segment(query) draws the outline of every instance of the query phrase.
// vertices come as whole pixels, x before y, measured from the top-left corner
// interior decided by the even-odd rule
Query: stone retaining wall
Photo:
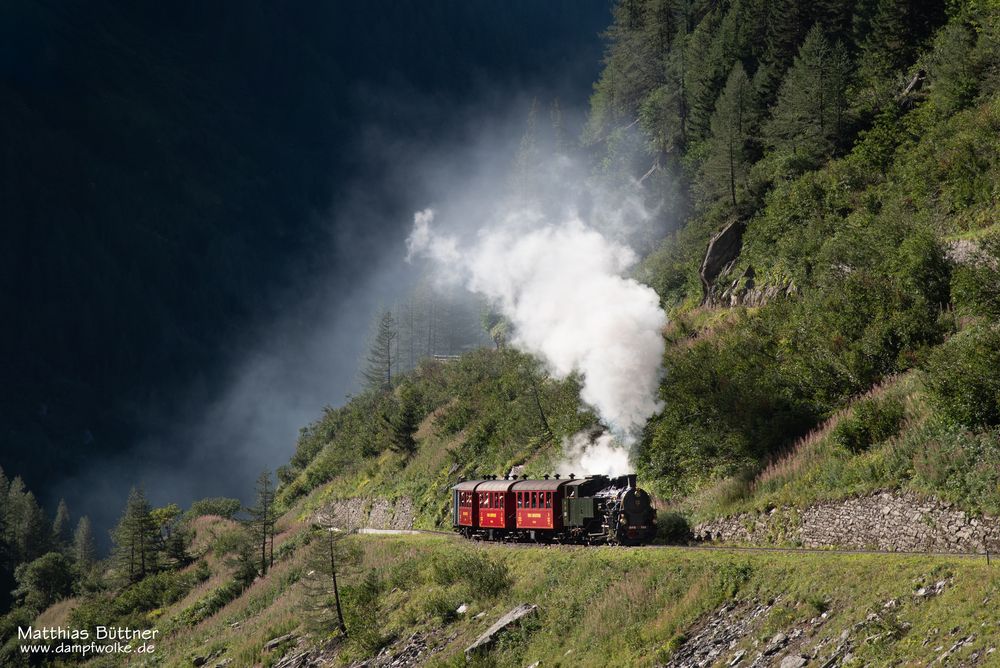
[[[994,517],[975,517],[946,502],[909,493],[880,491],[872,494],[834,502],[820,503],[804,509],[782,508],[760,513],[746,513],[704,522],[694,528],[695,537],[699,539],[762,545],[793,544],[809,547],[834,547],[896,551],[977,552],[1000,550],[1000,520]]]
[[[357,497],[331,501],[316,515],[318,521],[347,529],[369,528],[390,529],[409,529],[413,527],[414,513],[411,498],[403,497],[393,502],[381,497],[365,498]]]

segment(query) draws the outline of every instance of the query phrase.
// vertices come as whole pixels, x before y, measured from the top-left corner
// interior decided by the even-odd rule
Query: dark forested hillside
[[[367,272],[379,249],[374,240],[397,229],[372,229],[374,216],[340,220],[332,231],[328,215],[346,195],[349,183],[377,181],[384,156],[368,155],[358,138],[365,127],[415,137],[447,132],[463,106],[474,107],[479,99],[533,88],[558,71],[564,96],[581,95],[598,58],[596,34],[608,20],[604,3],[552,3],[541,9],[528,2],[475,8],[460,2],[306,3],[293,9],[260,3],[47,2],[16,0],[0,8],[0,307],[6,325],[0,331],[0,447],[9,470],[26,475],[39,490],[56,474],[71,472],[79,462],[124,449],[177,418],[176,409],[206,400],[252,339],[253,327],[292,305],[312,273],[332,274],[330,300],[341,296]],[[395,214],[398,196],[388,192],[379,204]]]
[[[957,244],[991,249],[996,200],[997,13],[988,3],[842,2],[622,2],[617,5],[602,76],[596,87],[587,139],[612,153],[629,152],[633,170],[644,161],[687,184],[689,222],[647,259],[643,272],[675,315],[668,337],[663,413],[648,424],[638,463],[671,494],[683,494],[732,475],[745,480],[823,420],[883,379],[934,363],[927,353],[961,327],[990,327],[990,313],[957,282],[970,271],[980,271],[976,292],[997,289],[996,277],[982,275],[984,260],[955,263]],[[709,247],[710,238],[725,228],[724,240]],[[985,363],[972,374],[987,374]]]

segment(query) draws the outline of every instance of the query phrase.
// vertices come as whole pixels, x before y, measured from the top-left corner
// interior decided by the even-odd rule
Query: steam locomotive
[[[528,479],[511,476],[462,481],[452,487],[453,525],[462,536],[484,540],[636,545],[651,541],[656,532],[655,523],[656,513],[648,493],[637,487],[635,474],[613,477],[595,475],[578,478],[572,474],[564,479],[557,475],[540,479]]]

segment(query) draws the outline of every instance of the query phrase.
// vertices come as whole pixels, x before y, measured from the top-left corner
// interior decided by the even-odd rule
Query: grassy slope
[[[975,632],[976,638],[958,654],[959,658],[1000,644],[1000,577],[982,561],[925,557],[706,552],[675,549],[559,548],[481,546],[448,537],[349,537],[356,559],[342,577],[348,593],[364,574],[375,573],[379,579],[378,634],[387,645],[417,632],[428,634],[430,645],[445,644],[429,665],[464,665],[463,649],[499,616],[521,601],[539,604],[540,617],[506,639],[482,665],[522,666],[541,659],[543,665],[652,665],[668,658],[699,618],[729,600],[776,602],[766,618],[739,644],[754,653],[775,633],[805,628],[812,644],[837,637],[894,598],[901,603],[893,615],[875,627],[849,631],[856,640],[856,665],[929,661],[960,638]],[[263,650],[266,641],[290,632],[302,632],[307,594],[297,579],[304,569],[302,550],[294,553],[239,598],[197,626],[168,635],[158,651],[161,665],[187,665],[196,656],[234,659],[235,665],[272,665],[283,652]],[[478,591],[477,574],[446,580],[440,576],[441,563],[505,564],[508,585],[497,596]],[[951,581],[940,596],[924,600],[913,598],[918,587],[947,579]],[[349,643],[336,653],[341,664],[365,656],[369,650]],[[184,602],[160,613],[166,622],[184,607]],[[829,619],[820,625],[807,623],[827,609]],[[464,616],[453,613],[463,602],[469,607]]]
[[[960,652],[961,656],[1000,644],[996,622],[1000,578],[982,562],[956,558],[707,552],[670,549],[488,547],[449,537],[356,537],[349,537],[342,579],[349,611],[355,606],[357,588],[365,577],[375,573],[378,584],[378,637],[343,645],[334,651],[342,664],[373,654],[377,645],[404,641],[416,632],[427,634],[429,645],[444,644],[430,665],[462,665],[462,650],[495,619],[519,602],[538,603],[541,614],[526,633],[514,633],[485,664],[517,667],[540,659],[544,665],[651,665],[666,659],[702,616],[730,600],[778,600],[765,621],[740,643],[754,653],[774,633],[800,627],[813,634],[812,643],[834,638],[894,597],[903,604],[878,639],[863,641],[872,631],[859,632],[858,666],[903,658],[922,661],[932,658],[970,631],[978,638]],[[300,498],[279,521],[276,568],[204,620],[191,616],[229,581],[232,522],[209,516],[196,519],[194,550],[212,573],[176,602],[142,615],[164,633],[154,665],[187,666],[196,657],[212,656],[212,663],[231,657],[234,666],[273,665],[285,649],[264,651],[267,641],[287,633],[311,633],[309,643],[321,643],[303,576],[312,569],[306,535],[312,514],[332,498],[344,496],[346,491],[408,494],[419,479],[451,468],[446,449],[457,447],[462,438],[442,436],[434,426],[442,417],[440,410],[420,426],[418,454],[408,459],[391,453],[380,456],[379,467],[338,478]],[[942,596],[917,603],[912,594],[920,586],[951,577],[955,579]],[[440,501],[418,512],[418,524],[433,526],[442,516],[445,504]],[[501,578],[500,594],[482,590],[484,569]],[[879,391],[906,394],[914,385],[908,376]],[[39,619],[65,620],[68,606],[62,602]],[[814,627],[804,623],[828,607],[830,620]],[[453,613],[463,602],[470,607],[465,616]]]

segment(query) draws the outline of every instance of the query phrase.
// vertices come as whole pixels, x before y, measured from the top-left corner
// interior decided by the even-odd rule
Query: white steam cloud
[[[562,445],[568,461],[560,469],[574,466],[577,472],[619,474],[628,471],[628,448],[647,419],[661,408],[657,395],[664,344],[661,332],[667,321],[654,290],[624,275],[638,258],[630,248],[605,236],[572,213],[554,221],[535,211],[524,210],[506,214],[480,229],[467,241],[434,229],[435,212],[429,209],[415,213],[413,230],[407,241],[408,260],[421,255],[434,261],[444,277],[463,282],[467,288],[491,300],[512,325],[511,344],[542,359],[555,377],[563,378],[576,371],[582,376],[581,396],[613,431],[592,439],[580,433]]]

